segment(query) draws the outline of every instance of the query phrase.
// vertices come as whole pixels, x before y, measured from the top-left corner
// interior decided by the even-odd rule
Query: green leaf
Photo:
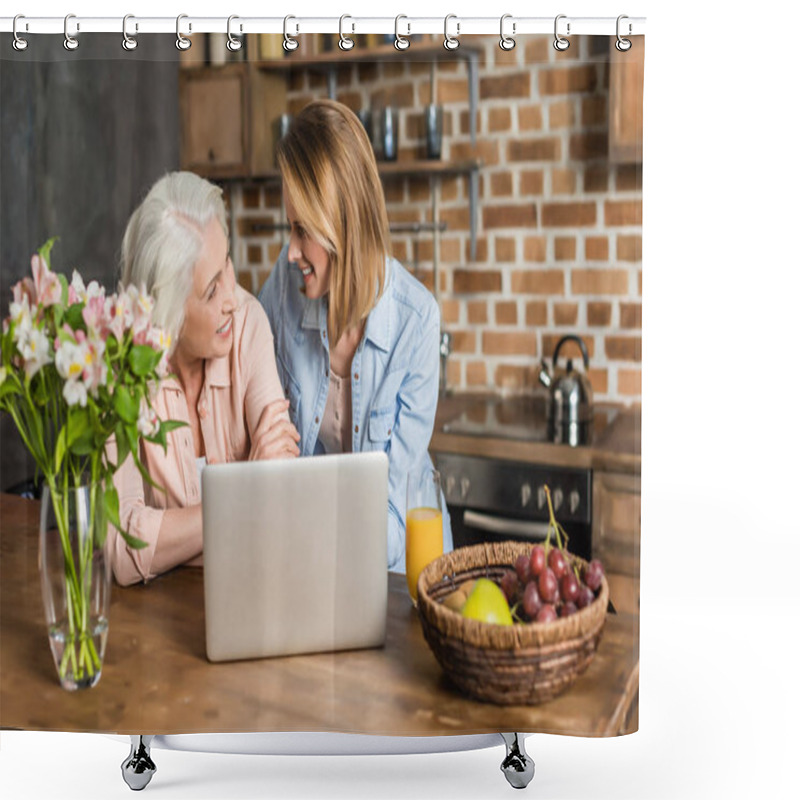
[[[173,430],[188,426],[187,422],[176,420],[162,420],[159,427],[167,433],[171,432]]]
[[[151,373],[155,368],[161,356],[161,351],[158,351],[147,345],[136,345],[132,347],[128,357],[129,364],[134,374],[140,377],[144,377]]]
[[[94,432],[88,408],[73,405],[69,412],[67,427],[66,447],[72,454],[83,456],[90,455],[95,451]]]
[[[128,388],[123,385],[118,385],[114,395],[114,408],[121,419],[128,424],[136,423],[138,418],[139,406]]]
[[[73,331],[81,330],[85,330],[86,326],[82,314],[85,303],[76,303],[68,308],[64,316],[64,322],[69,325]]]
[[[127,425],[124,429],[130,447],[130,451],[136,465],[142,477],[147,483],[160,492],[165,493],[165,489],[155,482],[150,475],[147,469],[142,463],[139,457],[138,450],[138,431],[135,425]]]
[[[120,423],[118,423],[115,432],[115,437],[117,448],[117,459],[116,470],[124,463],[130,452],[130,446],[126,436],[124,426]]]
[[[109,483],[106,488],[104,495],[104,507],[108,519],[120,533],[127,545],[133,549],[142,549],[148,546],[148,543],[130,534],[125,530],[122,527],[119,515],[119,499],[117,490],[113,483]]]
[[[67,306],[69,297],[69,285],[66,278],[62,273],[57,275],[61,286],[62,292],[62,296],[61,305],[63,309]]]
[[[59,474],[61,466],[66,450],[66,427],[62,427],[59,433],[56,446],[54,471]]]
[[[39,249],[38,253],[44,260],[49,269],[51,261],[50,256],[51,251],[55,243],[59,239],[58,235],[47,240]]]
[[[133,549],[143,549],[149,546],[147,542],[140,539],[130,534],[120,527],[118,529],[121,535],[128,546]]]

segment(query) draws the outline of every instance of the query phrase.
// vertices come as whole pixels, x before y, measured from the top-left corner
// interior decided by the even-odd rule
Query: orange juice
[[[406,573],[409,592],[415,605],[417,601],[417,584],[420,573],[430,562],[442,555],[443,547],[442,513],[439,509],[426,507],[408,509],[406,517]]]

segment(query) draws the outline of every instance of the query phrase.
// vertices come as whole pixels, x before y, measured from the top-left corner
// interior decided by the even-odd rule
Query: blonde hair
[[[309,103],[294,120],[287,135],[279,143],[277,158],[285,188],[299,219],[312,238],[327,250],[330,263],[329,323],[331,345],[335,344],[346,330],[364,321],[383,291],[385,282],[385,262],[389,249],[389,227],[383,191],[375,158],[366,131],[356,115],[346,106],[332,100],[320,100]]]
[[[174,350],[183,324],[185,305],[193,286],[193,268],[200,254],[204,229],[213,217],[218,220],[227,239],[228,228],[221,188],[190,172],[173,172],[165,175],[154,184],[143,201],[130,217],[123,239],[121,251],[121,284],[145,288],[154,298],[153,323],[169,332]]]

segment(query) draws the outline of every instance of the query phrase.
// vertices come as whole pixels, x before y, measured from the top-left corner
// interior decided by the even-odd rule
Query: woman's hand
[[[298,457],[300,453],[298,445],[300,437],[295,427],[288,418],[289,400],[281,399],[270,404],[264,409],[254,434],[250,452],[249,460],[263,460]]]

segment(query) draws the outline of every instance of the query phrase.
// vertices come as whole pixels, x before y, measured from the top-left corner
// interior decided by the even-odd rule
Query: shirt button
[[[315,417],[315,424],[318,424],[319,422],[319,417],[317,417],[319,416]]]
[[[202,419],[206,419],[208,415],[208,410],[206,405],[201,405],[198,410],[199,417]]]
[[[387,430],[387,435],[390,436],[391,434],[391,429]]]
[[[359,374],[355,372],[354,379],[357,381],[359,378]]]
[[[357,433],[359,432],[359,427],[357,424],[354,429],[356,434]]]
[[[324,329],[322,333],[323,337],[323,338],[327,338],[327,334],[325,330]]]

